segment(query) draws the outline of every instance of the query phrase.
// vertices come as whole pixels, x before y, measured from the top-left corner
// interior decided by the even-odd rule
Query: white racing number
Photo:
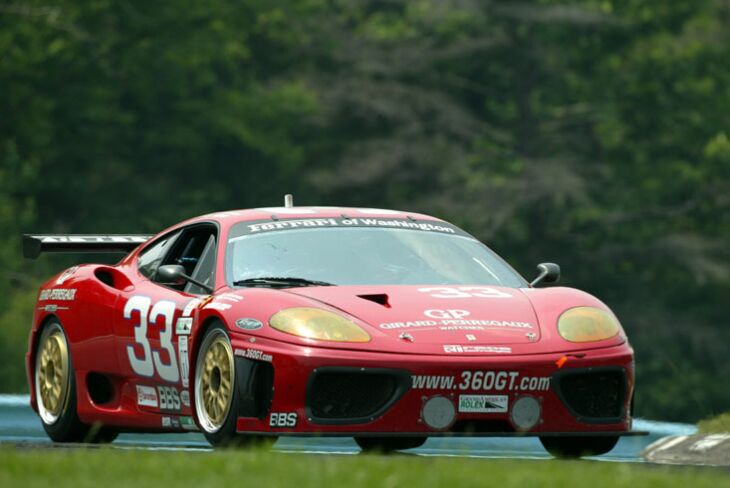
[[[455,299],[460,298],[512,298],[510,294],[491,287],[428,287],[418,289],[419,292],[426,293],[435,298]]]
[[[138,356],[133,345],[127,345],[127,352],[132,370],[137,374],[144,377],[153,377],[155,369],[162,380],[176,384],[179,380],[179,372],[174,347],[172,343],[172,327],[175,310],[175,303],[170,301],[160,301],[155,304],[150,313],[151,299],[144,296],[133,296],[126,304],[124,310],[124,318],[128,320],[132,319],[136,311],[139,317],[139,321],[134,327],[134,340],[142,349],[142,355]],[[149,322],[156,325],[160,316],[164,319],[159,333],[160,339],[160,349],[166,351],[170,361],[165,364],[159,350],[152,351],[147,334]]]

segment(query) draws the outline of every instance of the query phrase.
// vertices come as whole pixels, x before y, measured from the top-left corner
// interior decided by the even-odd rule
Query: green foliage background
[[[650,418],[692,420],[730,408],[727,305],[730,287],[730,4],[725,0],[681,0],[658,2],[633,0],[529,1],[429,0],[290,0],[60,1],[12,0],[0,6],[0,391],[18,392],[26,389],[22,363],[35,290],[44,277],[67,266],[72,258],[47,256],[34,263],[20,260],[20,232],[63,232],[153,232],[190,216],[221,209],[277,205],[285,192],[294,192],[298,204],[390,207],[435,214],[462,226],[485,241],[529,277],[537,262],[551,260],[563,264],[564,283],[594,293],[616,310],[637,349],[637,414]]]

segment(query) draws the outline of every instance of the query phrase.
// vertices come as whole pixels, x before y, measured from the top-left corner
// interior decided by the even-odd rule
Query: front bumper
[[[631,435],[631,401],[634,385],[633,353],[628,344],[578,353],[498,356],[445,356],[365,352],[308,347],[243,336],[233,335],[232,340],[238,370],[239,406],[237,429],[240,433],[280,435],[425,435],[432,436],[455,435],[495,436],[526,435]]]

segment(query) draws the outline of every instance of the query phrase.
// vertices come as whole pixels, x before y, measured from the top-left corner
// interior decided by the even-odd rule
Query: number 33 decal
[[[174,383],[179,382],[179,374],[175,351],[172,341],[173,322],[176,305],[173,301],[160,301],[154,304],[151,309],[151,299],[144,296],[133,296],[126,304],[124,310],[124,318],[128,320],[132,319],[135,312],[139,314],[139,323],[135,325],[134,332],[135,343],[141,346],[142,354],[138,358],[133,345],[127,345],[127,352],[132,369],[137,374],[144,377],[153,377],[155,369],[163,380]],[[169,358],[169,363],[164,363],[159,350],[152,351],[147,335],[148,325],[157,323],[159,317],[163,317],[164,321],[159,333],[160,337],[160,349],[166,351]]]

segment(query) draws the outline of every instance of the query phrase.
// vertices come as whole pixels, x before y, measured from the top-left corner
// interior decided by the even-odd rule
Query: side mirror
[[[554,263],[540,263],[537,267],[539,274],[530,284],[531,288],[541,283],[547,284],[552,283],[559,281],[561,272],[559,265]]]
[[[157,268],[156,280],[162,283],[172,285],[181,285],[187,282],[186,278],[185,269],[182,265],[164,265]]]
[[[185,268],[181,265],[165,265],[158,267],[156,275],[156,281],[170,285],[181,285],[190,282],[205,290],[209,293],[213,293],[213,289],[209,286],[186,275],[185,272]]]

